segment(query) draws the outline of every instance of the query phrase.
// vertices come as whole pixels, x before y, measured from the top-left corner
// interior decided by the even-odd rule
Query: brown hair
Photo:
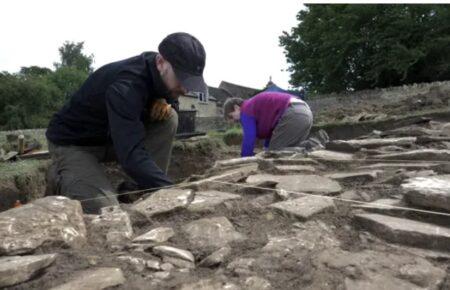
[[[228,99],[227,99],[223,106],[223,110],[224,116],[225,119],[229,119],[229,114],[234,111],[234,106],[236,105],[240,107],[242,104],[244,100],[240,98],[230,98]]]

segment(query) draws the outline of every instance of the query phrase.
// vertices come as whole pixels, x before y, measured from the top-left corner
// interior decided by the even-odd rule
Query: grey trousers
[[[54,144],[49,141],[49,150],[52,160],[52,164],[49,169],[47,175],[47,194],[54,195],[63,195],[76,200],[80,200],[85,213],[89,213],[94,214],[99,213],[102,207],[117,205],[118,201],[115,190],[105,174],[105,168],[101,163],[117,160],[112,146],[61,146]],[[167,173],[170,161],[172,146],[178,126],[178,116],[175,110],[172,109],[172,114],[169,120],[158,122],[150,122],[146,124],[146,132],[145,145],[146,149],[160,169]]]
[[[281,150],[288,147],[297,147],[300,143],[308,138],[313,122],[313,116],[311,110],[307,105],[300,103],[291,103],[282,116],[273,131],[269,146],[269,150]]]

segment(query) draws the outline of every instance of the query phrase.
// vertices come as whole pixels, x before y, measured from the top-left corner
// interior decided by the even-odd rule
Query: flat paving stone
[[[420,177],[412,178],[407,180],[402,185],[402,187],[405,191],[405,199],[411,204],[422,207],[438,209],[448,211],[450,211],[450,175],[436,175],[438,176]]]
[[[394,217],[385,215],[375,214],[358,214],[354,216],[360,224],[375,235],[390,242],[429,249],[433,249],[446,251],[450,251],[450,229],[445,227],[435,225],[403,218]]]
[[[242,166],[238,168],[228,170],[220,172],[220,174],[217,174],[210,177],[193,182],[183,185],[184,187],[189,188],[193,188],[198,191],[220,190],[222,188],[227,186],[222,183],[235,183],[247,177],[252,174],[255,174],[258,170],[258,164],[256,163]]]
[[[238,200],[242,198],[240,195],[212,190],[210,191],[199,191],[195,193],[195,197],[193,201],[188,205],[188,210],[192,212],[210,212],[214,211],[216,206],[222,204],[226,201],[233,200]]]
[[[366,171],[350,172],[345,172],[329,174],[325,175],[325,177],[331,178],[331,179],[344,182],[368,182],[373,181],[378,178],[378,176],[384,171],[380,170],[374,170],[370,171]]]
[[[235,159],[220,160],[215,162],[214,167],[220,167],[233,166],[247,164],[251,163],[256,162],[259,158],[255,156],[250,156],[252,157],[233,158]]]
[[[366,148],[370,149],[375,148],[386,146],[409,146],[415,143],[417,139],[416,137],[403,137],[401,138],[372,138],[366,139],[344,140],[337,140],[331,141],[326,145],[328,149],[341,151],[348,152],[353,152],[357,151],[362,148]]]
[[[379,163],[368,165],[364,165],[357,168],[363,170],[368,169],[408,169],[415,170],[428,169],[432,169],[436,168],[440,165],[436,163],[428,163],[422,162],[424,163]]]
[[[388,198],[382,198],[384,199],[379,199],[372,202],[363,204],[358,203],[352,204],[352,208],[358,209],[362,209],[366,211],[381,213],[403,213],[407,211],[408,210],[400,208],[398,207],[403,207],[407,206],[401,201],[403,200]]]
[[[152,217],[156,215],[169,213],[180,209],[187,208],[188,206],[194,198],[194,194],[193,190],[189,189],[163,189],[155,192],[151,195],[145,199],[136,203],[131,208],[143,214],[148,217]]]
[[[335,207],[332,199],[321,196],[307,196],[298,198],[272,204],[268,207],[285,215],[290,216],[304,220],[308,220],[313,216],[318,214],[329,211],[333,211]]]
[[[328,161],[335,161],[348,162],[352,161],[354,157],[353,154],[343,153],[334,151],[326,150],[317,150],[310,153],[309,152],[309,157],[315,158],[319,160]]]
[[[39,273],[42,273],[44,269],[51,265],[55,260],[58,254],[46,254],[42,255],[18,256],[0,257],[0,287],[5,287],[15,285],[29,280]]]
[[[248,176],[246,182],[250,184],[260,186],[269,182],[275,183],[277,189],[282,189],[288,191],[299,192],[314,193],[331,194],[335,194],[339,193],[342,189],[339,183],[329,178],[317,175],[279,175],[261,174],[256,175]]]
[[[276,165],[275,168],[281,173],[314,173],[316,170],[313,166],[305,165]]]
[[[414,150],[403,152],[387,154],[379,155],[372,157],[378,159],[395,160],[414,160],[437,161],[450,161],[450,150],[426,149],[417,149],[419,150]]]
[[[75,290],[73,289],[82,290],[100,290],[119,285],[123,284],[125,282],[125,278],[120,268],[115,268],[103,267],[101,268],[96,268],[74,273],[74,278],[70,281],[66,283],[56,287],[49,289],[52,290]]]

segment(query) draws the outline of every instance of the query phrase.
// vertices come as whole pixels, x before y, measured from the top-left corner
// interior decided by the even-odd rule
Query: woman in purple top
[[[284,148],[297,146],[308,137],[312,125],[313,119],[312,113],[308,105],[303,101],[290,94],[282,92],[272,92],[264,91],[247,100],[237,98],[231,98],[226,101],[224,105],[224,115],[226,119],[241,123],[244,133],[241,156],[254,156],[254,147],[256,139],[265,139],[264,148],[270,150],[281,150]]]

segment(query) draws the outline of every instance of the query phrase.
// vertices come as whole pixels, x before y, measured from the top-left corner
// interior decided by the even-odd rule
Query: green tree
[[[75,44],[67,42],[59,49],[61,57],[61,63],[55,64],[56,70],[53,71],[47,68],[35,66],[26,67],[22,67],[18,73],[12,73],[4,72],[0,73],[0,130],[7,130],[46,127],[51,117],[83,83],[92,69],[92,64],[93,56],[85,56],[82,52],[83,46],[83,42]]]
[[[294,86],[305,86],[312,92],[324,93],[385,87],[420,82],[428,82],[450,79],[450,5],[373,5],[329,4],[327,5],[306,5],[306,10],[301,10],[296,17],[300,23],[289,32],[284,32],[280,39],[280,45],[284,47],[291,74],[290,83]]]
[[[92,54],[88,56],[88,55],[83,54],[84,42],[80,42],[76,43],[68,41],[67,40],[59,50],[61,61],[60,63],[55,63],[55,68],[58,69],[64,67],[73,67],[81,71],[87,72],[89,73],[93,71],[92,65],[94,60],[94,56]]]
[[[48,68],[44,67],[35,66],[31,66],[29,67],[21,67],[19,74],[26,77],[45,76],[51,74],[52,72],[52,70]]]

